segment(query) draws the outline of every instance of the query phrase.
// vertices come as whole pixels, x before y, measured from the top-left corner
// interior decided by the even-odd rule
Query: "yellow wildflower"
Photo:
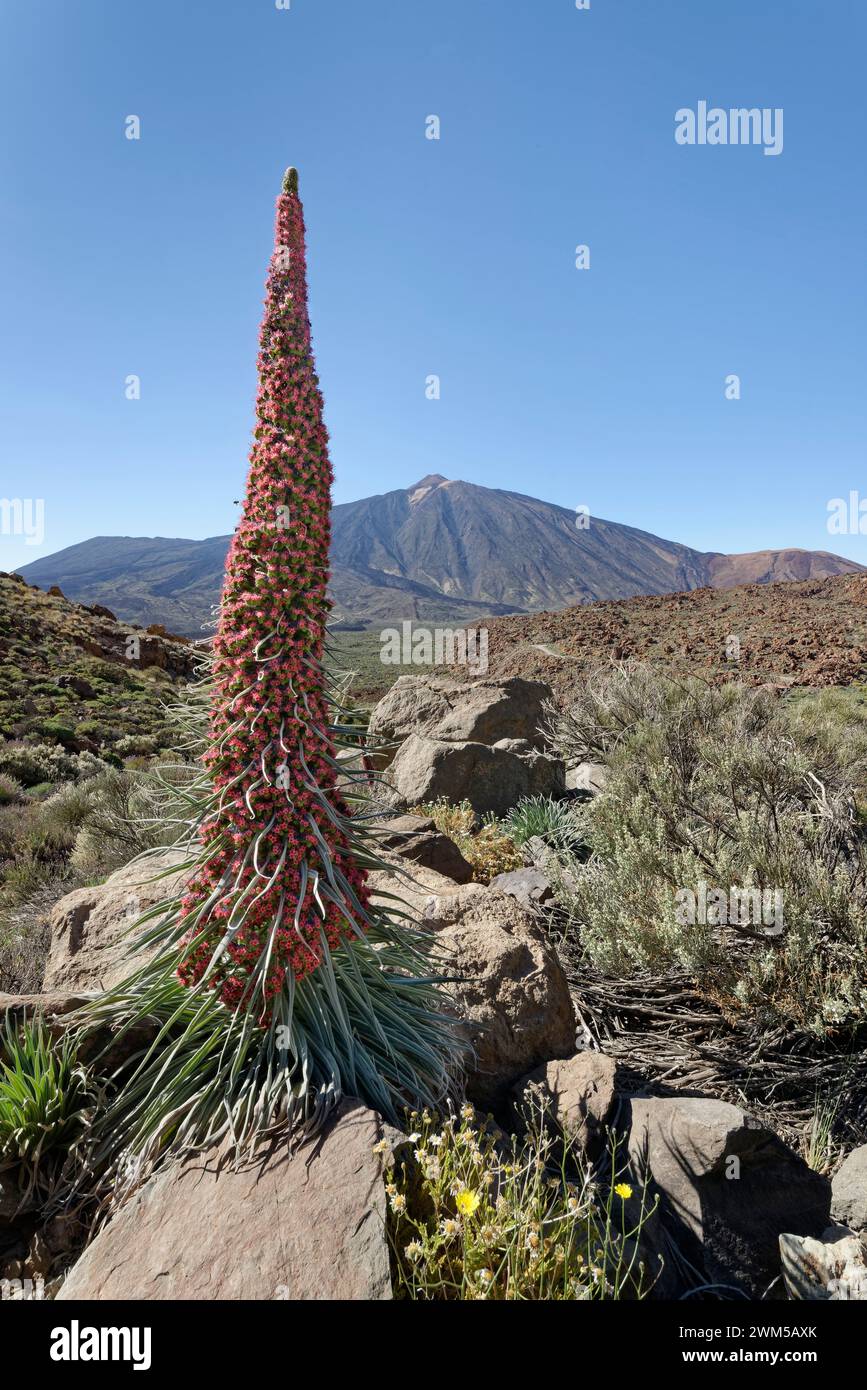
[[[480,1205],[480,1198],[478,1194],[469,1189],[464,1188],[456,1194],[455,1202],[458,1212],[463,1216],[472,1216]]]

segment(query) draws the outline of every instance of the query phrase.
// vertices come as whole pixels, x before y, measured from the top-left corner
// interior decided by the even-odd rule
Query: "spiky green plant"
[[[22,1192],[22,1205],[26,1205],[34,1190],[48,1191],[60,1168],[83,1137],[87,1127],[87,1081],[83,1068],[77,1063],[73,1041],[68,1037],[59,1043],[51,1039],[41,1020],[25,1022],[19,1031],[9,1013],[0,1040],[0,1168],[14,1169]]]
[[[517,845],[521,846],[534,837],[540,837],[555,852],[577,854],[585,845],[584,835],[574,805],[567,801],[558,801],[551,797],[540,795],[522,799],[516,806],[510,809],[503,821],[503,827]]]
[[[392,1119],[406,1103],[441,1101],[459,1066],[460,1046],[434,975],[429,942],[394,909],[373,905],[366,874],[375,861],[362,815],[352,815],[338,785],[337,746],[358,731],[334,718],[322,664],[326,631],[331,471],[307,313],[304,225],[295,171],[289,170],[277,206],[277,232],[260,341],[257,417],[244,508],[228,557],[211,675],[205,688],[209,711],[207,746],[199,775],[182,790],[190,821],[182,838],[192,876],[184,894],[159,906],[143,924],[143,944],[156,949],[156,957],[90,1008],[84,1026],[130,1030],[146,1018],[157,1033],[153,1042],[118,1079],[118,1092],[99,1122],[94,1162],[130,1166],[136,1172],[167,1149],[205,1146],[229,1135],[236,1149],[280,1125],[305,1131],[317,1127],[344,1093],[360,1097]]]

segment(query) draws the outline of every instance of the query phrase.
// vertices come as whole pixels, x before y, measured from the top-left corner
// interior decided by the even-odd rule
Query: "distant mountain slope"
[[[97,603],[108,607],[122,620],[141,624],[160,623],[170,631],[189,636],[200,636],[218,600],[230,536],[221,536],[198,541],[185,539],[99,536],[22,567],[20,572],[28,582],[45,589],[56,583],[67,597],[78,602]]]
[[[786,550],[740,555],[706,554],[628,526],[594,517],[585,529],[578,528],[574,511],[527,496],[448,479],[433,473],[409,488],[333,507],[332,584],[335,623],[391,623],[407,618],[425,621],[470,621],[481,616],[562,608],[597,601],[792,578],[801,579],[856,572],[863,567],[827,553]],[[21,568],[25,579],[44,588],[56,583],[72,599],[105,604],[127,621],[161,623],[176,632],[200,636],[218,600],[229,536],[197,541],[167,538],[97,537]]]
[[[575,511],[526,496],[429,475],[413,488],[334,507],[334,559],[354,572],[377,571],[428,585],[451,598],[459,597],[522,611],[587,602],[595,598],[689,589],[707,581],[703,558],[698,552],[626,526],[594,518],[586,529],[577,529]]]
[[[859,572],[864,568],[825,551],[808,551],[797,549],[770,550],[741,554],[708,556],[709,583],[716,588],[725,589],[747,584],[827,578],[842,574]]]

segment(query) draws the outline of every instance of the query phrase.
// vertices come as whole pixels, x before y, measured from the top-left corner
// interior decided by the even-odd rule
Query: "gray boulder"
[[[634,1098],[630,1103],[628,1150],[637,1188],[647,1178],[649,1195],[659,1193],[662,1239],[654,1221],[649,1232],[656,1250],[662,1253],[667,1265],[656,1288],[657,1295],[673,1296],[680,1291],[674,1275],[673,1252],[687,1259],[709,1283],[733,1286],[755,1299],[762,1296],[781,1272],[779,1238],[784,1233],[818,1237],[828,1227],[830,1215],[830,1182],[814,1171],[757,1119],[731,1104],[715,1099],[667,1098]],[[638,1191],[632,1198],[633,1212],[638,1198]]]
[[[578,889],[575,874],[561,862],[555,852],[546,842],[542,836],[535,835],[528,838],[521,846],[522,857],[528,868],[536,871],[547,881],[554,897],[567,897]]]
[[[490,888],[513,897],[523,906],[527,908],[538,907],[553,899],[553,890],[549,879],[541,870],[534,868],[524,868],[503,873],[495,876],[490,882]]]
[[[551,697],[551,689],[545,683],[518,678],[502,679],[480,679],[470,682],[405,675],[400,677],[374,709],[369,726],[371,742],[401,743],[415,733],[448,742],[493,744],[502,739],[524,740],[537,749],[542,749],[539,727],[543,717],[543,703]],[[387,765],[393,754],[384,750],[377,754],[381,767]]]
[[[867,1145],[862,1145],[849,1153],[834,1176],[832,1182],[832,1214],[836,1220],[857,1231],[867,1230]]]
[[[389,769],[388,777],[395,805],[404,807],[442,798],[454,804],[467,799],[479,817],[490,812],[500,817],[525,796],[560,795],[564,788],[564,763],[539,752],[517,753],[504,748],[494,748],[479,742],[450,742],[413,733],[402,745]]]

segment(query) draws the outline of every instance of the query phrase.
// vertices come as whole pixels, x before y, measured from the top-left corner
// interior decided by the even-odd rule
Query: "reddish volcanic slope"
[[[741,554],[712,554],[707,556],[708,583],[715,588],[729,588],[742,585],[825,578],[841,574],[863,572],[862,566],[825,551],[790,549],[766,550]]]
[[[558,612],[503,617],[488,621],[490,671],[497,675],[520,675],[547,680],[565,696],[577,674],[609,661],[636,657],[678,672],[695,672],[715,681],[739,678],[750,684],[772,684],[780,687],[844,685],[867,678],[867,573],[783,583],[752,583],[729,589],[701,588],[690,592],[592,603]],[[727,659],[726,649],[739,651],[739,660]]]

